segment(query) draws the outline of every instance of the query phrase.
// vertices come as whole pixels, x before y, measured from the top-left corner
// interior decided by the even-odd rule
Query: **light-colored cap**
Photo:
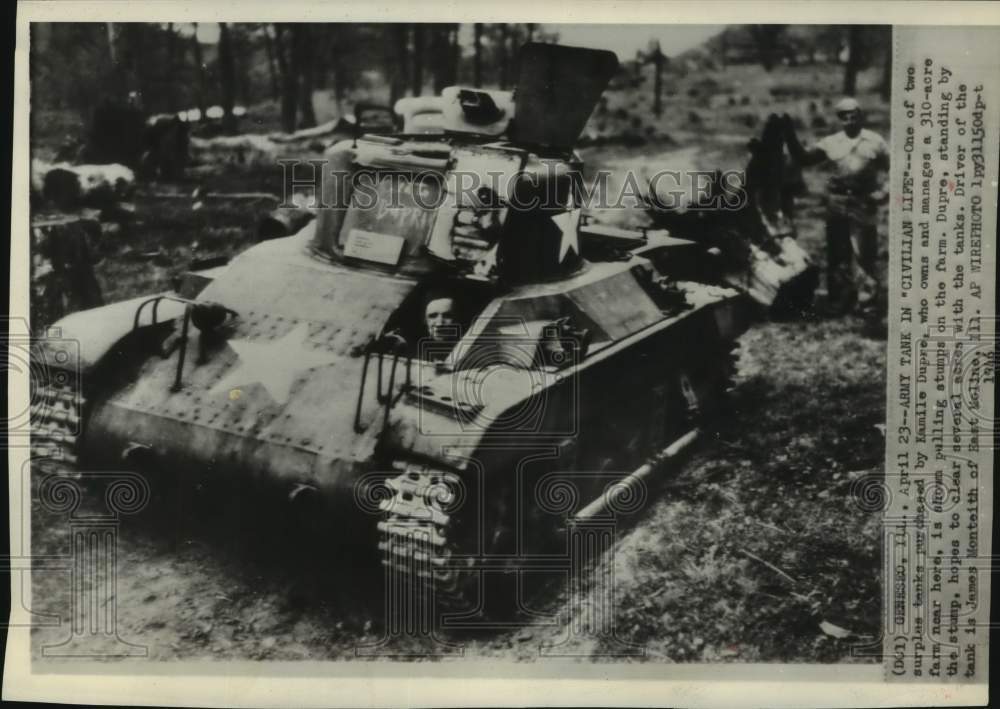
[[[861,109],[860,105],[856,99],[852,97],[844,97],[835,105],[834,109],[836,113],[855,111],[860,111]]]

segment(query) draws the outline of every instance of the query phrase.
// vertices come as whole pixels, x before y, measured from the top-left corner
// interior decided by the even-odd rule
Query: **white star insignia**
[[[308,323],[299,324],[279,340],[264,342],[257,340],[233,340],[228,343],[238,355],[238,366],[232,369],[211,389],[210,393],[232,390],[242,385],[260,383],[269,393],[276,403],[283,405],[288,401],[292,384],[298,372],[332,363],[337,357],[332,353],[305,346],[308,336]]]
[[[551,218],[562,232],[560,243],[559,256],[560,264],[571,250],[576,253],[579,253],[578,237],[578,229],[581,213],[581,209],[574,209],[562,213]]]

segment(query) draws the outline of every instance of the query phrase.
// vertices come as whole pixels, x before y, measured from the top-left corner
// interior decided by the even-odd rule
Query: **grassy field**
[[[624,528],[613,553],[602,562],[616,577],[614,619],[618,639],[644,647],[646,659],[655,661],[860,662],[878,659],[851,649],[879,636],[881,605],[881,512],[860,500],[860,490],[883,474],[884,342],[864,337],[862,320],[850,318],[757,324],[742,338],[737,383],[731,409],[706,447]],[[151,658],[353,659],[357,646],[375,642],[383,629],[380,604],[357,592],[356,578],[327,578],[322,553],[245,548],[219,527],[138,521],[121,528],[117,603],[120,635],[149,646]],[[636,169],[687,162],[700,167],[740,167],[746,161],[744,147],[771,112],[793,114],[806,141],[829,131],[839,74],[825,67],[778,68],[769,74],[755,66],[737,66],[721,72],[669,76],[663,118],[651,117],[648,87],[609,92],[606,104],[592,119],[593,129],[618,136],[627,128],[642,136],[642,146],[606,139],[581,151],[591,168]],[[270,204],[214,201],[193,210],[194,201],[157,198],[156,192],[192,193],[199,186],[218,191],[280,191],[278,171],[196,170],[181,184],[141,186],[134,223],[99,245],[98,277],[109,302],[163,289],[195,257],[231,255],[251,244],[254,221]],[[539,645],[565,637],[579,606],[557,593],[545,601],[556,623],[455,640],[465,644],[465,654],[524,660],[537,658]],[[816,171],[806,174],[810,192],[799,202],[799,240],[821,266],[825,255],[820,197],[824,176]],[[58,554],[69,551],[66,521],[34,505],[35,552]],[[67,579],[58,573],[35,573],[34,610],[65,615],[69,603]],[[886,135],[887,111],[874,95],[875,75],[863,74],[860,87],[873,126]],[[606,639],[570,637],[563,649],[584,658],[600,659],[615,649]],[[66,634],[58,628],[34,628],[35,648]],[[620,223],[640,223],[641,210],[612,215]]]

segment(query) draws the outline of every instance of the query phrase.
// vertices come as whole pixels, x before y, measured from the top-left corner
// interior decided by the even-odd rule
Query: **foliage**
[[[387,24],[359,23],[228,23],[200,26],[189,23],[35,23],[31,35],[32,104],[44,110],[72,110],[85,122],[93,105],[104,99],[125,101],[132,92],[140,98],[144,110],[152,114],[234,103],[248,105],[270,99],[281,104],[283,128],[288,131],[316,124],[311,95],[317,89],[332,89],[338,106],[351,91],[372,83],[389,87],[389,102],[408,93],[417,95],[460,82],[473,83],[476,59],[471,38],[455,23]],[[529,24],[482,24],[480,81],[486,85],[510,87],[516,80],[516,50],[527,40],[555,41],[558,36]]]

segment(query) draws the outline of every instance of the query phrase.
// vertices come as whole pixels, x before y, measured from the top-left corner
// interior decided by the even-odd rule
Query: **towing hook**
[[[238,315],[235,311],[221,304],[212,302],[197,302],[192,305],[191,322],[203,333],[214,333]]]

